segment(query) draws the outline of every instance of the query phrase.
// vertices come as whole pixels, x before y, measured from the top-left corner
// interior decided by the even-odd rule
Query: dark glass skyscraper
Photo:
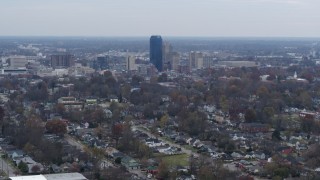
[[[162,54],[163,56],[162,49],[162,40],[161,36],[158,35],[154,35],[150,37],[150,62],[159,70],[157,71],[162,71],[163,69],[163,62]]]

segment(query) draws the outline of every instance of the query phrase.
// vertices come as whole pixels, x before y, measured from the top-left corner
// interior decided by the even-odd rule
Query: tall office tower
[[[180,62],[180,54],[177,52],[170,52],[167,57],[167,60],[170,65],[169,68],[171,70],[178,71]]]
[[[109,68],[109,56],[98,56],[96,60],[96,68],[94,69],[100,70],[104,70]]]
[[[203,58],[203,67],[205,68],[209,68],[213,66],[214,66],[215,61],[216,63],[216,58],[212,56],[208,55],[204,55]]]
[[[165,42],[163,43],[162,52],[163,50],[162,54],[163,52],[162,56],[163,68],[161,69],[166,70],[171,70],[171,63],[169,58],[170,54],[172,51],[172,47],[170,43],[169,42]]]
[[[168,42],[164,42],[163,45],[163,49],[162,47],[163,53],[163,62],[167,62],[168,56],[171,51],[172,53],[172,47],[170,43]]]
[[[163,59],[162,40],[161,36],[155,35],[154,35],[150,37],[150,62],[156,67],[158,71],[162,71],[163,69]]]
[[[9,62],[10,68],[25,68],[28,62],[25,56],[13,56],[9,58]]]
[[[135,61],[137,59],[133,56],[128,56],[126,59],[126,68],[128,71],[133,70],[137,70],[137,67]]]
[[[189,62],[190,70],[195,69],[199,69],[203,68],[203,54],[201,52],[197,52],[191,51],[189,57]]]
[[[62,54],[58,55],[51,55],[51,67],[54,68],[64,68],[74,66],[75,62],[74,64],[74,56],[69,54]]]

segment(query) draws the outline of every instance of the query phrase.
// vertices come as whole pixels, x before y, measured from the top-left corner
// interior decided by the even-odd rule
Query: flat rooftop
[[[11,180],[88,180],[82,174],[78,173],[61,173],[59,174],[52,174],[38,175],[24,176],[10,177]]]

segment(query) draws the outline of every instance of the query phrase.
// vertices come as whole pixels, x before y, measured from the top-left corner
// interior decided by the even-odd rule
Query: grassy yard
[[[190,145],[182,145],[183,148],[190,150],[195,153],[197,152],[197,149],[194,148]]]
[[[180,166],[188,166],[189,164],[189,155],[185,154],[178,154],[180,155],[176,155],[164,156],[160,158],[170,167],[174,167],[179,165]]]

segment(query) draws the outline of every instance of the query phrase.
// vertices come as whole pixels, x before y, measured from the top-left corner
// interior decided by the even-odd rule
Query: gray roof
[[[28,176],[24,176],[10,177],[11,180],[89,180],[82,175],[83,174],[77,173],[61,173],[59,174],[52,174],[40,175]]]
[[[85,178],[82,174],[78,173],[60,173],[58,174],[50,174],[42,175],[48,180],[87,180],[87,178]]]

